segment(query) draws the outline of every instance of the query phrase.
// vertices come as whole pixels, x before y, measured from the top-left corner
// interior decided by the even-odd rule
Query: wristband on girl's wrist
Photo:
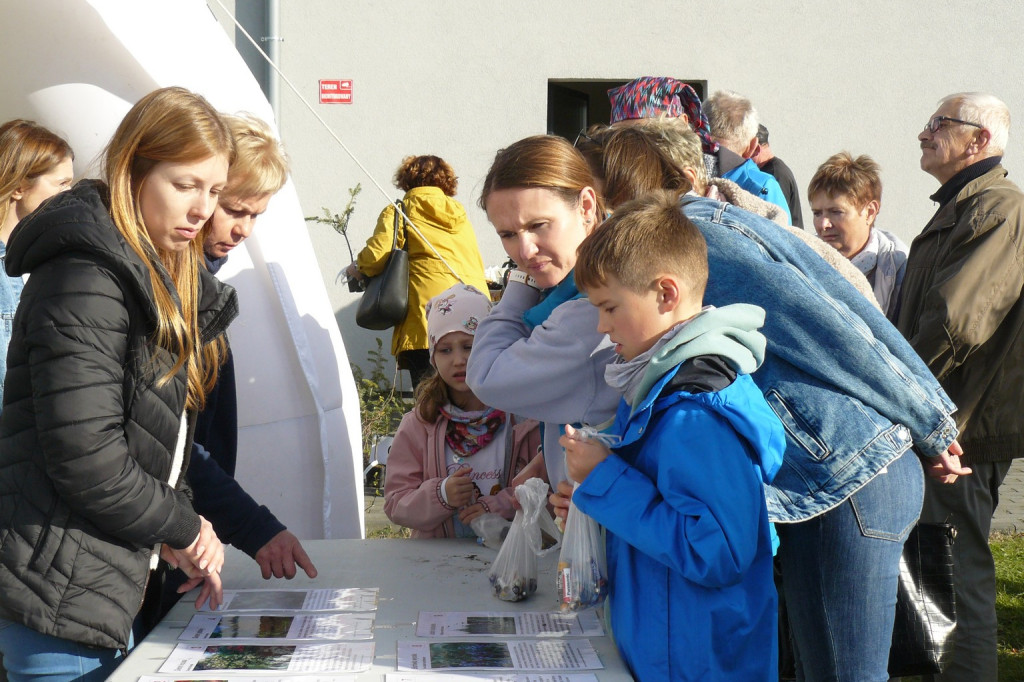
[[[437,497],[444,508],[451,510],[455,510],[456,508],[449,504],[447,498],[446,483],[450,476],[442,479],[438,482],[436,492]]]
[[[535,280],[525,272],[521,270],[516,269],[514,270],[510,270],[508,274],[507,282],[518,282],[538,290],[541,288]]]

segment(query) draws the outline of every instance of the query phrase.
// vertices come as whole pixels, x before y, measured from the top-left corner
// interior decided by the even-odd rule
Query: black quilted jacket
[[[167,484],[187,393],[183,371],[161,387],[156,382],[173,362],[170,354],[149,342],[157,320],[147,268],[119,235],[107,211],[105,186],[95,181],[84,181],[45,204],[16,228],[8,243],[7,272],[13,276],[30,272],[14,322],[0,422],[0,616],[53,636],[107,648],[126,648],[133,619],[141,603],[152,546],[163,542],[180,549],[193,542],[200,522],[186,494]],[[200,322],[207,340],[221,333],[238,311],[234,290],[204,275]]]

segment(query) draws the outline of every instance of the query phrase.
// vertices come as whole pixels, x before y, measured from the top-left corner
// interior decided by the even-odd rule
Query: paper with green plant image
[[[557,673],[511,674],[450,673],[402,673],[387,673],[384,677],[384,682],[546,682],[598,682],[598,678],[592,673],[573,674]]]
[[[138,682],[356,682],[356,675],[290,675],[286,677],[268,677],[261,675],[257,677],[237,677],[232,674],[230,679],[224,678],[196,677],[158,677],[151,675],[144,675],[138,678]],[[565,682],[578,682],[574,680],[565,680]],[[549,682],[563,682],[560,680],[553,680]],[[579,682],[588,682],[585,680],[580,680]]]
[[[338,588],[336,589],[236,589],[223,591],[223,604],[218,611],[255,611],[259,612],[282,611],[374,611],[377,607],[378,588]],[[208,601],[199,611],[203,612],[211,612]]]
[[[398,654],[397,666],[399,671],[476,669],[483,670],[533,671],[538,670],[586,670],[604,668],[589,639],[573,640],[466,641],[450,642],[399,641],[397,646]]]
[[[374,642],[354,642],[348,643],[279,645],[222,644],[178,644],[157,672],[163,673],[232,671],[239,670],[289,673],[304,672],[363,672],[371,668],[374,652]]]
[[[246,614],[196,614],[179,636],[179,640],[243,640],[248,639],[294,641],[317,640],[365,640],[373,638],[374,618],[372,614],[339,613],[335,614],[300,614],[290,615]]]
[[[492,637],[511,637],[524,636],[547,637],[582,636],[601,636],[606,633],[595,610],[573,612],[436,612],[420,611],[417,623],[416,635],[422,637],[465,637],[469,636]]]

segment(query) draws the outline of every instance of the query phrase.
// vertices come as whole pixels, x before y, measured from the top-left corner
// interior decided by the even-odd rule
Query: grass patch
[[[398,539],[409,538],[411,534],[410,529],[390,523],[389,519],[384,515],[383,510],[384,499],[382,493],[368,488],[365,491],[365,505],[366,539]]]
[[[367,530],[366,535],[366,539],[405,539],[410,538],[411,532],[409,528],[399,526],[395,526],[388,524],[381,528]]]
[[[997,533],[992,535],[990,542],[996,569],[996,602],[998,629],[999,682],[1024,680],[1024,534],[1011,534]]]

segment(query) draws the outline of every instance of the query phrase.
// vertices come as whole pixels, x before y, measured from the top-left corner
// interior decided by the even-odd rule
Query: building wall
[[[467,206],[487,266],[500,264],[505,257],[484,213],[475,206],[482,180],[497,149],[527,135],[546,132],[548,79],[627,79],[644,74],[708,81],[708,90],[732,89],[751,97],[770,131],[773,150],[792,167],[803,192],[817,165],[838,150],[871,154],[883,168],[884,197],[878,225],[910,241],[936,208],[928,198],[938,183],[919,169],[917,135],[943,95],[962,90],[986,90],[1004,99],[1014,114],[1024,117],[1024,86],[1012,69],[1019,35],[1024,26],[1024,4],[1018,0],[899,2],[872,0],[838,3],[801,0],[753,1],[522,0],[512,3],[441,0],[383,3],[372,0],[289,0],[280,3],[280,68],[388,194],[384,196],[283,83],[280,98],[280,127],[293,163],[293,174],[306,214],[343,209],[349,186],[363,184],[349,234],[356,253],[371,232],[378,212],[398,194],[389,181],[402,157],[412,154],[437,154],[448,160],[460,175],[459,200]],[[310,225],[310,231],[350,356],[359,361],[378,334],[357,328],[352,318],[356,301],[334,277],[350,260],[342,240],[327,227]],[[355,96],[351,105],[317,105],[317,79],[352,78]],[[1019,123],[1014,124],[1006,158],[1013,179],[1024,172]],[[218,5],[210,6],[232,36],[237,34]],[[237,0],[226,8],[252,12],[253,0]],[[803,196],[805,220],[810,225],[809,208]]]

